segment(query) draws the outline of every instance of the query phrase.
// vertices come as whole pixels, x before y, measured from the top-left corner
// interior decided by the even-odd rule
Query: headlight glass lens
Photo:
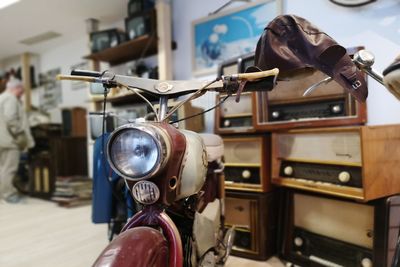
[[[115,168],[122,174],[131,178],[141,178],[153,171],[158,166],[160,155],[159,147],[153,137],[148,133],[135,128],[129,128],[123,130],[114,137],[110,146],[110,158]]]

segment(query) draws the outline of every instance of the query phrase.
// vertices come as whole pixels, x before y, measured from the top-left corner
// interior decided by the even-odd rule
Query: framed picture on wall
[[[60,68],[56,68],[48,71],[45,73],[41,74],[43,86],[44,87],[42,93],[41,91],[40,100],[40,107],[41,109],[46,111],[47,110],[56,108],[62,101],[62,90],[61,83],[60,81],[56,79],[56,76],[61,73],[61,69]]]
[[[234,57],[254,51],[258,40],[267,24],[278,15],[281,14],[283,9],[281,0],[259,0],[247,4],[196,20],[192,22],[192,69],[195,76],[206,75],[216,73],[218,65],[223,61]]]

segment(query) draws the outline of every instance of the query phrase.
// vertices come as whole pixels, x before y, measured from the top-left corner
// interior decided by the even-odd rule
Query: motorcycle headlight
[[[148,178],[154,175],[161,170],[168,156],[169,144],[161,129],[153,125],[147,125],[127,124],[114,131],[110,137],[107,148],[108,154],[107,154],[110,165],[116,173],[125,178],[136,181]]]

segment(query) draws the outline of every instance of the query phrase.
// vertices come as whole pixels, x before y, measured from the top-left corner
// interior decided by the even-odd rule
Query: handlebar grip
[[[272,76],[276,76],[279,74],[279,70],[278,68],[274,68],[274,69],[264,71],[256,72],[242,73],[237,75],[238,79],[241,80],[254,81],[267,77]]]
[[[97,82],[98,79],[94,77],[81,76],[63,75],[57,75],[56,78],[58,80],[64,80],[79,81],[83,81],[93,83]]]
[[[97,78],[102,76],[102,73],[100,72],[95,71],[83,70],[75,69],[77,70],[72,70],[71,73],[72,76],[82,76],[95,77]]]

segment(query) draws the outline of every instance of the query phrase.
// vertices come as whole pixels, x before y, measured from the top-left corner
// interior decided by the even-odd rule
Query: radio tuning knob
[[[224,122],[224,126],[227,127],[231,126],[231,124],[230,120],[225,120]]]
[[[372,260],[368,258],[363,258],[361,261],[361,266],[364,267],[372,267],[373,265]]]
[[[342,111],[342,107],[339,105],[333,105],[331,109],[333,113],[340,113]]]
[[[346,171],[342,171],[344,172],[340,172],[338,176],[339,181],[342,183],[346,183],[350,181],[351,177],[350,173]]]
[[[242,178],[245,179],[249,179],[251,176],[251,172],[248,170],[244,170],[242,173]]]
[[[303,239],[299,237],[295,237],[294,242],[294,243],[297,247],[301,247],[303,244]]]
[[[284,174],[288,176],[291,176],[293,173],[293,168],[290,166],[286,166],[284,169]]]
[[[278,111],[273,111],[272,114],[272,118],[276,119],[279,118],[280,114],[280,112]]]

